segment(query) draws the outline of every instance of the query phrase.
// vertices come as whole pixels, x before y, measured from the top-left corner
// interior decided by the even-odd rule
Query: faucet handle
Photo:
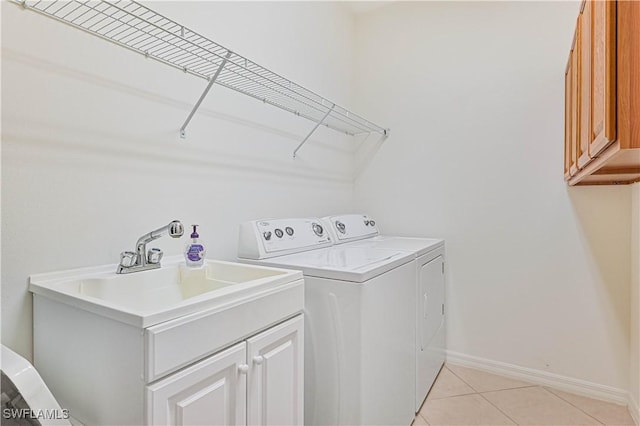
[[[148,252],[147,256],[147,260],[149,264],[159,264],[163,256],[163,253],[161,249],[157,248],[151,248]]]
[[[135,265],[137,261],[137,253],[130,251],[125,251],[120,253],[120,266],[127,268],[131,267]]]

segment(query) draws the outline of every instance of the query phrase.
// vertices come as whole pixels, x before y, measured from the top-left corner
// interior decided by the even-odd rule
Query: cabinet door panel
[[[247,347],[250,364],[247,405],[247,420],[249,425],[303,425],[303,391],[304,387],[303,376],[303,349],[304,345],[303,330],[303,316],[299,316],[257,335],[247,340]]]
[[[222,379],[210,385],[205,387],[195,394],[187,397],[176,402],[176,423],[182,425],[202,425],[211,424],[224,425],[227,421],[225,410],[210,410],[211,407],[225,407],[226,392],[226,381]]]
[[[169,377],[147,387],[147,425],[244,425],[246,421],[246,375],[239,373],[239,367],[246,363],[246,344],[242,342]]]
[[[578,162],[578,169],[582,168],[590,161],[589,147],[592,140],[591,135],[591,51],[591,21],[592,1],[585,1],[583,10],[579,17],[579,68],[578,66],[580,99],[579,103],[580,113],[580,122]]]
[[[570,73],[571,87],[571,141],[570,152],[571,156],[570,165],[570,172],[571,176],[576,175],[578,168],[578,155],[579,133],[580,126],[579,123],[580,114],[579,105],[580,94],[578,90],[579,89],[578,80],[578,64],[580,41],[580,22],[579,19],[574,36],[574,48],[571,55]]]
[[[616,3],[612,1],[597,0],[591,2],[592,12],[592,76],[591,101],[592,133],[589,151],[591,157],[595,157],[616,138],[615,125],[616,104],[615,91],[616,67],[615,55],[616,51]]]
[[[566,71],[565,74],[565,140],[564,163],[565,180],[568,180],[571,175],[570,171],[572,162],[572,99],[572,61],[573,49],[570,53]]]

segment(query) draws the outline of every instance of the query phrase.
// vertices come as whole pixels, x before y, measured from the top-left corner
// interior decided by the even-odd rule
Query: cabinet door
[[[564,170],[565,180],[569,179],[571,175],[572,156],[573,138],[572,120],[573,106],[573,96],[576,96],[572,90],[573,69],[572,64],[574,51],[573,53],[573,47],[570,53],[565,75],[565,133]]]
[[[574,36],[574,47],[571,56],[570,70],[571,92],[571,137],[570,152],[571,156],[570,161],[570,172],[571,176],[575,175],[578,170],[578,155],[579,133],[580,126],[579,123],[580,114],[579,105],[580,105],[579,101],[580,97],[578,79],[578,62],[580,47],[580,20],[578,23]]]
[[[246,417],[246,344],[243,342],[210,357],[155,384],[147,386],[147,425],[246,425]]]
[[[255,336],[247,340],[248,361],[250,366],[247,399],[247,424],[252,425],[303,425],[303,419],[304,390],[303,374],[304,370],[303,361],[304,335],[303,315],[294,318]]]
[[[578,20],[579,32],[579,53],[578,68],[580,100],[579,99],[580,119],[578,154],[578,168],[581,169],[590,161],[589,147],[592,140],[591,135],[591,21],[592,1],[584,1],[583,8]]]
[[[589,152],[591,157],[595,157],[616,138],[615,118],[616,114],[616,1],[597,0],[590,3],[592,23],[591,54],[591,107],[592,131]]]

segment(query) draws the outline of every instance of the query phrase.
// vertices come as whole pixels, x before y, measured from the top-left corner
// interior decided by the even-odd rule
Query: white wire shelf
[[[209,81],[208,86],[181,130],[183,131],[213,83],[221,85],[315,122],[314,130],[321,125],[349,135],[376,133],[386,136],[390,131],[265,68],[174,21],[132,0],[122,0],[116,1],[96,0],[87,1],[71,0],[40,1],[36,0],[11,0],[25,8],[45,15],[148,57]],[[312,131],[302,143],[306,142]]]

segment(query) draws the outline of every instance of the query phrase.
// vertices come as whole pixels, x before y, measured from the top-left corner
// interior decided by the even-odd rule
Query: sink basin
[[[188,268],[184,265],[171,266],[155,270],[123,275],[113,274],[103,277],[81,279],[65,283],[60,286],[71,292],[119,304],[123,306],[138,309],[156,309],[181,303],[185,300],[208,293],[224,289],[232,291],[231,287],[236,285],[259,280],[286,275],[287,271],[279,270],[247,268],[243,265],[217,262],[208,262],[202,268],[194,269]]]
[[[298,271],[221,261],[207,260],[202,268],[189,268],[178,258],[167,262],[159,269],[121,275],[115,273],[115,266],[84,269],[47,274],[31,275],[29,288],[32,293],[55,299],[68,304],[138,326],[146,327],[184,315],[206,309],[220,307],[250,298],[302,279],[302,273]]]

